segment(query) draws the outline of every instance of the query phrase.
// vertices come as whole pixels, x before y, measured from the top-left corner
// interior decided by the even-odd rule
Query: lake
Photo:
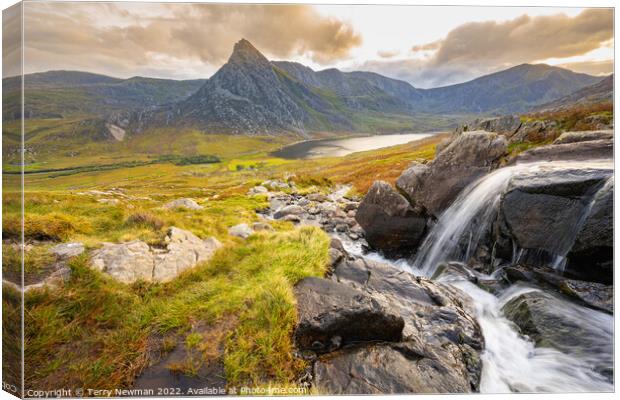
[[[395,134],[345,138],[335,139],[328,139],[314,140],[301,142],[286,146],[272,153],[273,156],[289,159],[304,159],[328,157],[341,157],[352,153],[371,150],[398,145],[426,138],[434,135],[438,133],[410,133],[406,134]]]

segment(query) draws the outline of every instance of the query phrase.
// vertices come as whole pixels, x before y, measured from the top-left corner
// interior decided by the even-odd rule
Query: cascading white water
[[[485,393],[522,392],[562,392],[613,391],[613,384],[593,369],[595,364],[613,366],[613,316],[579,306],[564,300],[558,300],[556,312],[579,327],[588,327],[594,337],[587,348],[567,349],[563,351],[545,347],[536,347],[533,342],[519,334],[515,325],[503,316],[502,307],[510,300],[522,294],[536,289],[520,286],[512,286],[498,297],[483,290],[471,282],[451,279],[443,282],[460,288],[474,300],[476,315],[485,338],[485,349],[482,355],[483,366],[480,390]],[[598,162],[587,163],[545,163],[518,165],[500,169],[482,178],[464,190],[453,203],[441,216],[421,246],[413,263],[406,260],[388,260],[376,253],[362,254],[360,246],[345,246],[348,251],[380,262],[389,263],[403,270],[416,275],[432,276],[437,266],[443,261],[466,261],[470,257],[489,228],[505,190],[515,174],[534,172],[540,168],[612,168],[610,161]],[[515,247],[515,263],[523,252]],[[562,265],[565,255],[557,255],[558,266]],[[584,220],[591,207],[591,203],[584,211]],[[468,242],[463,250],[464,238]]]
[[[466,253],[476,248],[479,241],[488,228],[491,220],[491,216],[495,213],[502,194],[509,183],[512,176],[519,170],[530,167],[518,166],[500,169],[479,180],[462,192],[448,209],[443,213],[418,250],[418,254],[413,263],[425,276],[432,276],[438,264],[443,261],[450,260],[466,260],[472,254],[463,254],[459,247],[459,243],[465,233],[469,235],[469,242]]]
[[[536,289],[519,286],[512,286],[498,298],[468,281],[452,282],[452,284],[467,293],[474,301],[477,317],[485,338],[485,350],[482,355],[483,364],[480,391],[484,393],[529,392],[550,392],[613,391],[613,385],[592,368],[598,361],[613,366],[613,316],[600,312],[580,307],[565,301],[561,302],[563,315],[579,326],[587,326],[598,335],[591,348],[587,349],[581,348],[573,354],[546,347],[535,347],[534,343],[523,337],[516,330],[514,324],[503,316],[501,309],[510,300],[522,294]]]
[[[474,253],[484,235],[488,232],[498,210],[499,203],[503,194],[514,176],[532,174],[542,169],[560,169],[576,168],[609,169],[614,167],[610,161],[595,161],[593,162],[546,162],[516,165],[499,169],[481,178],[463,190],[449,208],[444,211],[421,245],[412,264],[426,276],[432,276],[440,263],[444,261],[467,261]],[[591,209],[592,203],[585,209],[579,224],[574,227],[574,231],[566,232],[565,242],[571,242]],[[562,268],[566,253],[571,246],[565,246],[565,250],[556,256],[557,269]],[[518,262],[523,253],[522,249],[515,249],[513,263]],[[463,250],[461,244],[467,240],[467,246]]]

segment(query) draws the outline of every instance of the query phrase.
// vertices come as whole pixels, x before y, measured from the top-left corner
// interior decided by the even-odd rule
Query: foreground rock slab
[[[481,363],[479,355],[484,346],[481,330],[474,317],[470,299],[457,289],[414,276],[390,266],[345,254],[332,272],[331,280],[310,278],[301,281],[296,288],[298,313],[301,319],[295,333],[296,345],[306,358],[314,359],[312,384],[320,391],[336,394],[435,393],[455,393],[477,391],[480,379]],[[374,321],[363,322],[374,317]]]

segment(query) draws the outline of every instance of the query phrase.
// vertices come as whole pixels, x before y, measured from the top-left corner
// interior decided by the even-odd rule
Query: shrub
[[[128,226],[133,226],[148,227],[156,231],[161,229],[164,225],[163,221],[157,217],[147,212],[135,212],[127,217],[124,223]]]

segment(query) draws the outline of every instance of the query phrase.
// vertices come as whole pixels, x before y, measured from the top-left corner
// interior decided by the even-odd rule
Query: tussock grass
[[[159,218],[152,214],[148,212],[136,212],[131,214],[126,218],[125,223],[126,225],[131,226],[144,227],[152,229],[156,231],[161,230],[165,223]]]

